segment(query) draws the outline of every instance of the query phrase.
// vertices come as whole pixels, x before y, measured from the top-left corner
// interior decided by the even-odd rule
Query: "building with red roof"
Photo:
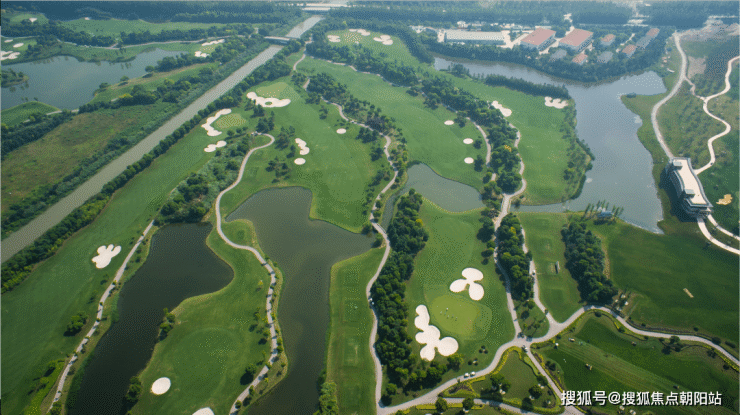
[[[564,48],[579,52],[586,48],[589,45],[593,38],[593,32],[588,31],[581,29],[575,29],[560,40],[560,46]]]
[[[622,50],[622,54],[623,52],[629,58],[634,54],[637,48],[637,46],[635,45],[628,45]]]
[[[587,60],[587,55],[584,53],[580,53],[580,54],[573,58],[572,62],[577,64],[579,65],[583,65]]]
[[[540,28],[536,28],[533,32],[526,36],[521,42],[521,46],[525,48],[530,49],[542,50],[548,46],[555,41],[555,31],[548,29]]]
[[[646,33],[646,37],[654,38],[659,34],[660,30],[661,29],[656,28],[652,28]]]
[[[608,34],[600,39],[600,45],[603,47],[607,47],[612,45],[615,39],[615,35],[613,34]]]

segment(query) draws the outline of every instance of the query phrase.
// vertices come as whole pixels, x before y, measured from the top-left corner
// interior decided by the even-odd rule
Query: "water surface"
[[[448,68],[452,63],[461,63],[473,74],[493,74],[522,79],[532,82],[564,85],[575,102],[577,114],[577,136],[588,144],[596,158],[593,163],[593,169],[587,172],[587,179],[581,194],[577,199],[568,202],[566,206],[572,210],[583,210],[589,202],[594,204],[599,200],[606,200],[612,205],[624,207],[624,213],[620,216],[628,222],[654,232],[660,232],[656,223],[662,219],[662,210],[652,174],[652,159],[649,153],[639,141],[637,131],[641,124],[641,120],[621,103],[620,96],[632,92],[644,95],[652,95],[667,92],[660,77],[653,72],[624,76],[617,80],[592,84],[586,84],[554,78],[527,67],[511,64],[450,60],[436,57],[434,66],[438,69]],[[536,211],[563,211],[563,206],[558,204],[553,206],[527,208]]]
[[[311,415],[316,411],[318,402],[317,380],[324,367],[327,333],[329,326],[329,288],[331,267],[335,263],[366,252],[375,239],[359,234],[355,234],[323,221],[309,219],[311,191],[298,187],[263,190],[251,197],[226,219],[247,219],[252,221],[262,250],[277,264],[284,276],[284,284],[278,307],[279,313],[278,318],[289,363],[289,372],[270,395],[253,404],[248,414],[271,414]]]

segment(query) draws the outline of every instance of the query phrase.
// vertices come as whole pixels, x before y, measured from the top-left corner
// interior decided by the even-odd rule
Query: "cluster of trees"
[[[86,312],[80,312],[73,316],[72,316],[71,320],[68,324],[66,328],[65,335],[72,336],[80,332],[86,323],[89,317]]]
[[[65,110],[61,113],[49,115],[38,113],[30,116],[30,122],[26,123],[22,123],[12,126],[7,126],[4,122],[0,128],[2,130],[1,151],[3,159],[12,151],[26,144],[37,140],[58,126],[72,119],[73,113]]]
[[[581,297],[585,302],[600,304],[608,304],[612,302],[612,298],[617,292],[611,281],[604,276],[604,255],[599,238],[586,228],[586,224],[582,222],[572,222],[561,231],[563,240],[566,246],[565,252],[566,266],[572,276],[577,281]]]
[[[498,261],[506,272],[510,281],[512,297],[517,300],[522,301],[526,301],[533,297],[533,280],[529,274],[529,267],[531,259],[531,252],[524,253],[522,246],[524,241],[521,224],[517,216],[512,213],[510,213],[503,218],[497,231],[498,251]]]
[[[407,331],[408,321],[408,306],[405,300],[406,281],[412,276],[414,257],[424,246],[428,236],[418,215],[422,202],[422,196],[411,189],[408,196],[402,196],[398,201],[396,214],[388,230],[388,235],[393,251],[382,269],[378,278],[371,288],[371,295],[378,317],[378,337],[375,344],[375,349],[381,362],[385,367],[390,383],[400,386],[404,385],[418,360],[412,353],[410,344],[413,340]]]
[[[3,88],[8,87],[22,83],[28,81],[28,76],[21,71],[16,73],[12,68],[8,69],[7,70],[3,68],[1,72],[2,76],[1,84]]]
[[[102,46],[110,46],[116,43],[116,39],[108,35],[102,35],[96,36],[83,31],[78,32],[64,26],[58,21],[50,21],[46,24],[31,23],[30,21],[24,20],[19,23],[12,23],[3,15],[1,22],[6,36],[13,37],[40,37],[45,36],[51,39],[57,39],[79,45]]]
[[[724,78],[726,73],[728,60],[740,53],[737,37],[731,37],[720,43],[715,44],[707,54],[706,63],[706,68],[704,73],[694,75],[692,79],[696,86],[696,94],[702,96],[709,96],[722,91],[725,85]],[[734,93],[737,94],[737,88],[731,88],[728,94]],[[735,73],[737,76],[737,69]]]
[[[143,387],[141,382],[138,376],[133,376],[130,381],[129,387],[125,396],[124,397],[124,403],[127,409],[133,407],[138,401],[140,397]]]
[[[159,327],[160,328],[159,339],[162,340],[167,337],[167,336],[174,326],[177,317],[166,308],[164,308],[164,317],[162,322]]]
[[[242,23],[240,24],[231,24],[223,26],[214,26],[207,28],[194,28],[187,30],[174,29],[170,30],[163,30],[157,33],[152,33],[148,30],[140,32],[131,32],[129,33],[121,32],[120,37],[122,44],[130,45],[134,45],[153,42],[161,42],[174,40],[185,41],[191,41],[204,39],[208,37],[216,37],[229,36],[237,34],[241,35],[248,36],[254,33],[254,28],[247,24]]]
[[[511,78],[500,75],[487,75],[484,81],[487,85],[494,86],[500,86],[525,93],[530,95],[549,96],[553,98],[567,99],[571,98],[567,90],[564,86],[560,86],[548,84],[539,84],[531,82],[518,78]]]
[[[710,15],[736,16],[738,11],[737,5],[731,2],[711,1],[685,1],[674,4],[659,2],[638,5],[638,9],[641,14],[650,16],[645,22],[647,25],[666,26],[674,26],[681,29],[688,28],[696,28],[701,27]]]
[[[580,194],[585,183],[586,177],[586,172],[592,168],[592,161],[595,157],[587,143],[577,137],[576,128],[576,121],[575,106],[568,105],[564,110],[565,112],[564,122],[561,127],[561,131],[563,134],[563,139],[570,143],[567,152],[569,158],[567,166],[563,172],[563,177],[568,185],[569,190],[574,192],[567,197],[571,198],[577,198]]]
[[[318,411],[315,412],[314,415],[339,415],[339,408],[337,400],[336,385],[334,382],[326,382],[321,385],[318,407]]]

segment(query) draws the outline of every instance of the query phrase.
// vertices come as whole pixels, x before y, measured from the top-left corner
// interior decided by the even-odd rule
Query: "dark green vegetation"
[[[565,265],[565,246],[560,233],[562,228],[567,225],[567,218],[566,214],[546,213],[527,213],[521,212],[517,214],[526,233],[526,245],[531,253],[535,265],[539,287],[540,298],[550,314],[558,321],[564,321],[581,307],[577,283],[571,276]]]
[[[372,322],[372,312],[367,306],[367,299],[364,288],[377,269],[383,254],[383,248],[378,248],[361,255],[335,264],[332,268],[332,278],[330,288],[331,325],[327,351],[326,368],[328,381],[336,383],[336,398],[343,413],[373,413],[375,408],[374,388],[369,386],[375,384],[374,364],[368,344]]]
[[[85,312],[80,312],[72,317],[70,322],[67,326],[65,333],[65,335],[74,335],[80,332],[86,323],[89,317]]]
[[[2,110],[2,124],[9,128],[22,123],[28,119],[31,123],[35,123],[37,118],[43,113],[44,117],[47,113],[58,111],[59,109],[50,105],[36,101],[30,101],[32,102],[23,103],[8,109]],[[4,136],[6,132],[5,127],[2,127],[2,133]]]
[[[704,413],[707,409],[712,413],[736,413],[738,409],[738,375],[737,368],[730,367],[716,352],[704,345],[672,339],[645,338],[634,334],[606,314],[598,312],[586,314],[558,339],[532,347],[544,358],[544,365],[560,384],[570,390],[611,391],[661,392],[665,394],[685,392],[718,392],[722,394],[722,406],[701,407],[685,406],[675,406],[669,407],[651,406],[651,411],[657,414],[692,413]],[[595,404],[595,410],[617,413],[616,406],[607,404],[606,408]],[[553,347],[555,342],[559,344],[557,348]]]
[[[9,153],[26,144],[30,143],[39,139],[52,130],[62,124],[72,119],[73,115],[70,111],[64,111],[58,114],[48,115],[45,113],[29,113],[26,109],[21,116],[28,116],[29,123],[23,123],[25,119],[12,123],[2,123],[2,158],[5,159]]]
[[[731,5],[725,2],[719,1],[688,1],[673,4],[662,2],[646,4],[642,4],[637,6],[639,13],[650,17],[646,19],[645,24],[654,25],[676,26],[681,29],[696,27],[701,27],[710,15],[734,15],[737,10]]]
[[[424,248],[428,235],[419,219],[418,213],[422,204],[422,197],[412,189],[407,196],[402,196],[398,201],[396,213],[388,230],[388,236],[393,250],[371,289],[371,294],[378,317],[378,338],[375,344],[376,353],[384,367],[385,374],[389,379],[389,383],[401,387],[405,386],[411,373],[415,373],[418,384],[439,382],[444,371],[435,370],[431,375],[428,370],[421,380],[414,371],[419,362],[417,357],[413,355],[410,343],[414,340],[408,333],[408,306],[405,300],[406,282],[412,275],[414,268],[414,258],[419,251]],[[384,400],[389,400],[390,390],[386,390]],[[391,389],[395,395],[395,388]],[[408,385],[412,387],[419,385]]]
[[[725,86],[724,80],[727,69],[727,65],[728,61],[740,53],[737,36],[729,36],[720,41],[685,41],[682,45],[688,55],[697,58],[704,58],[706,67],[703,73],[697,74],[692,77],[692,80],[696,86],[696,94],[702,96],[709,96],[722,91]]]
[[[12,68],[8,69],[2,69],[2,77],[1,84],[3,88],[24,83],[28,81],[28,76],[21,72],[16,73]]]
[[[37,140],[27,146],[23,146],[3,161],[3,215],[2,219],[3,235],[18,229],[42,212],[47,206],[54,203],[69,193],[113,159],[120,155],[154,131],[164,122],[244,63],[257,52],[268,45],[256,38],[239,38],[239,41],[222,50],[223,64],[214,71],[209,68],[201,68],[197,74],[181,77],[175,82],[153,80],[151,85],[139,83],[116,97],[115,101],[95,101],[80,107],[81,114],[71,117],[65,113],[58,115],[73,119],[46,133],[49,129],[42,127],[52,122],[43,117],[35,124],[19,126],[8,134],[3,133],[3,147],[7,140],[17,145]]]
[[[339,414],[339,408],[337,400],[337,385],[332,382],[326,382],[321,387],[319,402],[319,410],[314,415],[335,415]]]
[[[515,300],[514,302],[516,313],[519,317],[517,321],[523,334],[528,337],[536,338],[546,335],[549,329],[549,323],[543,311],[538,308],[533,300],[531,299],[526,301],[521,301]]]
[[[561,86],[545,84],[537,84],[517,78],[511,78],[500,75],[487,75],[484,82],[488,85],[495,87],[499,86],[522,92],[529,95],[548,96],[561,99],[566,100],[571,98],[566,88]]]
[[[524,253],[522,247],[524,240],[522,233],[521,223],[515,214],[509,213],[502,219],[496,235],[498,246],[498,262],[506,272],[510,282],[512,297],[520,301],[525,301],[531,299],[533,294],[533,281],[529,274],[529,263],[532,258],[530,252]]]
[[[566,266],[570,272],[571,276],[578,281],[578,286],[582,299],[588,303],[609,304],[617,291],[611,280],[607,279],[604,274],[604,254],[601,247],[601,241],[591,231],[586,229],[586,223],[570,222],[567,228],[563,228],[561,232],[565,247]]]

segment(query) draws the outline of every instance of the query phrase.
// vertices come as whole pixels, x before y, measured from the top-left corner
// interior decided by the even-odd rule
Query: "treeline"
[[[153,42],[161,42],[174,40],[185,41],[190,41],[204,39],[208,37],[218,37],[238,35],[248,36],[254,33],[253,27],[246,24],[231,24],[224,26],[213,26],[206,29],[200,28],[195,28],[187,30],[174,29],[170,30],[163,30],[157,33],[152,33],[148,31],[139,32],[121,33],[121,43],[128,45],[134,45]]]
[[[429,234],[424,230],[421,221],[417,221],[422,202],[422,196],[411,189],[408,195],[400,197],[397,205],[396,214],[388,228],[388,237],[391,243],[392,252],[371,289],[371,295],[378,318],[378,337],[375,343],[375,349],[381,362],[384,366],[390,383],[402,386],[417,362],[417,358],[413,355],[410,345],[413,339],[408,333],[408,306],[405,300],[406,281],[410,278],[413,272],[414,257],[424,246]]]
[[[511,78],[500,75],[487,75],[484,81],[486,84],[494,87],[499,86],[522,92],[530,95],[547,96],[554,98],[567,99],[571,98],[567,89],[563,86],[559,86],[548,84],[539,84],[527,81],[520,78]]]
[[[332,30],[344,30],[348,28],[363,28],[367,30],[374,31],[397,36],[403,41],[411,54],[423,63],[432,63],[434,60],[433,56],[428,52],[421,41],[419,36],[405,24],[393,23],[388,20],[360,16],[359,17],[333,18],[327,18],[320,22],[310,31],[303,35],[306,40],[312,33],[315,41],[320,37],[326,38],[325,33]],[[338,11],[330,11],[330,16]],[[354,9],[354,7],[349,8],[337,8],[340,9]],[[318,35],[323,33],[323,37]]]
[[[23,145],[37,140],[58,126],[72,119],[73,113],[65,110],[61,113],[48,115],[38,113],[31,116],[29,123],[22,123],[12,126],[8,126],[4,123],[0,126],[2,133],[0,140],[2,151],[1,159],[4,159],[9,153]]]
[[[725,77],[728,61],[740,53],[740,49],[737,36],[732,36],[722,42],[712,45],[711,50],[707,52],[706,67],[704,73],[694,75],[692,79],[696,86],[696,93],[701,96],[709,96],[722,91],[725,85]],[[727,93],[732,94],[732,90]]]
[[[32,270],[35,264],[53,255],[65,240],[74,233],[93,221],[103,209],[112,194],[118,189],[122,187],[133,177],[142,170],[150,165],[155,158],[163,154],[180,139],[199,124],[206,116],[217,109],[232,106],[252,86],[264,81],[282,76],[277,68],[288,67],[288,73],[291,68],[282,60],[297,47],[294,45],[290,48],[285,48],[267,63],[256,70],[248,77],[223,96],[210,104],[164,139],[140,160],[128,167],[125,171],[105,185],[100,193],[90,199],[83,205],[75,210],[58,224],[53,227],[31,244],[12,257],[3,264],[0,272],[2,280],[2,293],[10,290],[22,282]]]
[[[28,81],[28,76],[21,72],[16,73],[12,68],[7,69],[7,70],[3,68],[1,72],[2,77],[1,84],[3,88],[8,87],[22,83]]]
[[[524,241],[521,224],[517,216],[513,213],[509,213],[503,218],[497,231],[498,251],[498,261],[504,269],[509,278],[511,287],[511,293],[513,298],[520,301],[526,301],[532,298],[533,294],[533,280],[529,274],[529,266],[531,259],[531,253],[528,252],[525,254],[522,248]]]
[[[575,105],[569,105],[562,110],[565,112],[564,122],[561,126],[561,131],[563,134],[563,139],[570,143],[567,150],[568,158],[568,162],[566,167],[563,172],[563,177],[567,184],[569,193],[565,196],[574,199],[580,195],[586,180],[586,172],[592,168],[592,161],[596,158],[587,143],[577,137],[576,128],[576,112]]]
[[[35,190],[21,202],[13,205],[2,215],[2,236],[6,236],[30,221],[48,207],[69,193],[104,166],[154,131],[168,119],[189,104],[199,96],[248,60],[254,54],[267,47],[267,43],[262,41],[251,43],[245,39],[244,44],[249,46],[246,50],[230,61],[220,66],[214,71],[205,68],[199,72],[199,76],[189,76],[174,82],[167,80],[154,91],[149,91],[139,97],[145,100],[150,99],[149,94],[160,96],[163,101],[176,104],[150,113],[148,122],[139,124],[120,132],[106,144],[104,148],[81,162],[77,168],[59,181],[48,186]],[[129,94],[131,98],[124,96],[121,102],[97,102],[80,106],[80,112],[88,112],[107,109],[114,110],[123,104],[134,105],[139,101],[133,95]],[[277,62],[271,60],[263,66],[266,70],[260,68],[254,72],[252,76],[267,76],[266,69],[280,73],[289,73],[290,69],[284,62]],[[300,42],[295,41],[283,48],[277,55],[284,56],[283,52],[300,49]]]
[[[724,15],[737,16],[738,12],[738,7],[737,2],[713,1],[683,1],[679,2],[652,2],[649,4],[641,4],[637,6],[640,13],[650,17],[644,22],[649,25],[660,26],[674,26],[680,29],[701,27],[710,15]]]
[[[617,291],[610,280],[604,276],[604,255],[599,238],[594,235],[590,230],[586,230],[586,224],[582,222],[570,222],[567,228],[562,229],[561,234],[566,246],[565,252],[566,266],[573,278],[577,281],[582,300],[589,303],[604,304],[610,304]]]
[[[31,23],[30,21],[24,20],[19,23],[12,23],[3,15],[1,22],[5,36],[12,37],[24,37],[31,36],[35,37],[48,36],[64,41],[80,45],[101,46],[105,47],[110,46],[116,43],[116,39],[108,35],[103,35],[95,36],[83,31],[78,32],[63,26],[59,21],[50,21],[46,24]]]
[[[177,1],[167,2],[137,2],[133,1],[117,2],[104,2],[92,3],[81,1],[65,1],[55,2],[33,1],[15,5],[14,9],[43,12],[48,19],[71,20],[86,16],[96,19],[108,19],[115,18],[119,19],[136,20],[141,19],[155,22],[164,21],[187,21],[209,23],[257,23],[274,22],[287,24],[301,17],[302,13],[299,7],[288,4],[265,2],[218,2],[214,1],[202,2]]]

